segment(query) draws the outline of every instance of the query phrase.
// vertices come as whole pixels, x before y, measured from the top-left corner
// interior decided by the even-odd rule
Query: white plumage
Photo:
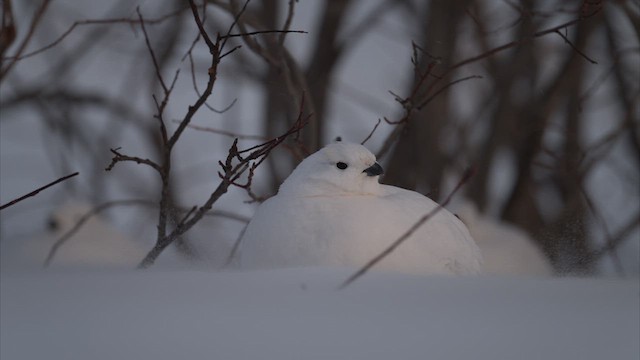
[[[494,220],[479,213],[474,204],[469,201],[462,201],[453,209],[466,225],[480,249],[484,260],[483,271],[488,274],[499,275],[516,275],[553,276],[553,268],[549,260],[527,234],[515,226]]]
[[[148,250],[127,237],[105,221],[99,214],[95,214],[86,221],[81,228],[60,247],[52,261],[51,265],[66,265],[122,266],[134,267],[142,260]],[[93,206],[81,202],[73,201],[65,204],[55,210],[51,216],[51,221],[56,225],[53,230],[56,239],[76,225],[81,218],[92,210]]]
[[[94,215],[86,221],[78,231],[64,242],[58,249],[50,264],[51,267],[76,267],[101,268],[105,267],[114,268],[134,268],[144,257],[148,250],[142,245],[127,237],[112,226],[99,215]],[[51,213],[49,221],[50,229],[46,235],[3,248],[2,260],[4,267],[12,268],[17,267],[41,267],[55,242],[76,225],[81,218],[92,210],[92,205],[79,201],[71,201],[57,208]]]
[[[245,232],[241,250],[241,263],[244,268],[268,268],[322,266],[360,267],[381,252],[402,235],[423,216],[438,206],[435,202],[416,192],[378,183],[382,169],[371,152],[361,145],[337,142],[329,145],[305,159],[282,184],[277,195],[260,205]],[[481,272],[481,254],[463,223],[443,208],[421,227],[398,248],[374,268],[420,274],[475,274]]]

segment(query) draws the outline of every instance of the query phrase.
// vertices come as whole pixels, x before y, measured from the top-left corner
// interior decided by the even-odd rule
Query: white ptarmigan
[[[280,187],[277,194],[260,205],[243,235],[240,257],[241,266],[246,269],[323,266],[350,267],[361,267],[395,241],[422,217],[438,206],[435,202],[416,192],[378,183],[379,176],[383,172],[374,155],[362,145],[336,141],[303,160]],[[480,252],[464,224],[446,209],[442,209],[425,223],[392,253],[376,265],[374,269],[420,274],[480,274],[482,260]]]
[[[99,215],[94,215],[87,220],[80,229],[59,248],[51,264],[65,266],[80,266],[85,265],[104,267],[135,267],[144,257],[149,250],[128,238],[109,224]],[[79,220],[93,209],[91,205],[78,201],[70,201],[56,209],[52,214],[50,218],[52,234],[58,237],[70,230]]]
[[[480,213],[474,204],[468,200],[459,200],[452,209],[466,225],[480,249],[484,259],[483,272],[487,274],[496,275],[519,276],[553,276],[554,271],[550,261],[538,247],[530,236],[522,230],[512,225],[492,219]]]
[[[134,268],[144,257],[148,251],[146,247],[121,233],[100,216],[96,214],[86,220],[76,233],[65,241],[57,250],[49,266],[55,268]],[[87,214],[93,209],[91,205],[82,201],[72,200],[58,207],[51,213],[49,220],[49,228],[47,234],[4,249],[7,254],[2,253],[3,267],[29,268],[34,266],[41,267],[56,241],[74,227]]]

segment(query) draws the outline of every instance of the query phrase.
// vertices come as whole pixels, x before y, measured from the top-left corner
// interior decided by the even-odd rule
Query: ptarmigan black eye
[[[337,168],[338,168],[342,170],[346,169],[349,166],[345,163],[343,162],[339,162],[336,164]]]
[[[54,231],[58,229],[59,227],[58,221],[55,218],[51,217],[47,220],[47,228],[50,230]]]

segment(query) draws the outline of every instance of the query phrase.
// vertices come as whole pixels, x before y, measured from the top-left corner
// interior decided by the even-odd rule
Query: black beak
[[[384,172],[383,168],[377,163],[375,163],[375,164],[369,167],[362,172],[367,174],[367,176],[377,176],[383,174]]]

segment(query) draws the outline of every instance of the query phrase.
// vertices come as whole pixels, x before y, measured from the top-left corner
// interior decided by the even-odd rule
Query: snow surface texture
[[[638,360],[640,353],[638,342],[640,337],[639,288],[637,280],[555,278],[537,279],[466,277],[426,277],[371,272],[343,291],[334,289],[351,271],[322,269],[293,269],[239,273],[132,271],[89,272],[3,273],[0,282],[0,359],[65,359],[154,359],[247,359],[288,360],[343,359],[353,360],[472,359],[477,360],[520,359]]]
[[[142,260],[148,251],[141,245],[136,243],[115,229],[98,215],[92,215],[74,235],[66,240],[58,249],[50,265],[52,267],[116,267],[133,268]],[[24,242],[12,249],[3,249],[2,267],[30,267],[43,265],[51,248],[57,240],[75,226],[81,218],[92,210],[92,206],[87,203],[73,200],[66,203],[54,210],[50,217],[50,233],[40,238]]]
[[[550,276],[554,274],[553,267],[548,259],[525,232],[514,226],[493,220],[479,212],[473,203],[467,200],[462,200],[452,208],[453,212],[458,215],[467,226],[471,235],[480,249],[484,260],[483,271],[488,274],[499,275],[519,275]]]
[[[303,160],[280,187],[278,194],[260,205],[244,233],[241,251],[241,264],[243,268],[263,268],[325,266],[361,267],[380,253],[403,234],[423,216],[436,208],[437,204],[419,193],[378,183],[378,176],[383,172],[373,154],[361,145],[337,142],[327,146]],[[375,268],[417,274],[478,274],[481,267],[481,255],[464,224],[443,208],[393,252],[379,263]]]

